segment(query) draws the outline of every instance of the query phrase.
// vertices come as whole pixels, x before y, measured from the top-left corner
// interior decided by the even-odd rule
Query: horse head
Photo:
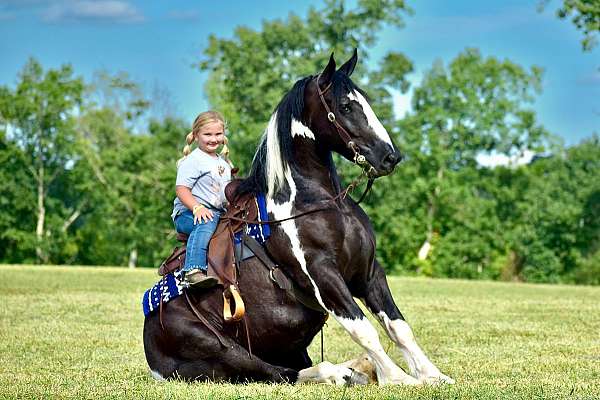
[[[349,160],[355,162],[363,167],[372,178],[390,174],[401,160],[402,156],[385,128],[379,120],[370,105],[365,94],[350,78],[358,59],[356,48],[353,56],[336,71],[336,63],[332,54],[325,69],[307,83],[304,98],[304,115],[316,137],[317,141],[323,143]]]

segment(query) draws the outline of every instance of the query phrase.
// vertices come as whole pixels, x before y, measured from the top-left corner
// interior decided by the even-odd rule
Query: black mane
[[[296,82],[292,88],[282,99],[274,110],[277,114],[276,121],[279,144],[282,157],[292,169],[297,164],[293,154],[293,138],[291,134],[291,124],[293,118],[308,126],[302,117],[304,106],[304,93],[307,83],[315,76],[308,76]],[[255,154],[249,174],[241,183],[236,190],[235,197],[248,193],[258,194],[268,192],[266,164],[267,149],[266,144],[266,135],[264,135]],[[342,72],[336,71],[333,76],[331,88],[333,96],[333,108],[335,108],[341,97],[354,90],[358,91],[366,97],[365,93],[353,83],[351,79]]]

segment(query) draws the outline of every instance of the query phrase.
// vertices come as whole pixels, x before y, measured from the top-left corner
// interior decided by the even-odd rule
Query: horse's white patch
[[[453,384],[454,380],[441,373],[439,369],[430,361],[416,342],[412,331],[409,325],[402,319],[391,320],[385,312],[378,312],[377,316],[391,339],[398,345],[408,363],[411,374],[424,382],[429,383],[443,382]]]
[[[267,154],[266,157],[266,166],[268,190],[269,197],[272,197],[285,180],[285,174],[287,167],[282,159],[279,142],[277,128],[277,112],[274,112],[271,117],[264,133],[262,141],[266,141]]]
[[[291,243],[291,248],[294,256],[297,260],[302,270],[309,279],[315,292],[315,296],[321,306],[327,310],[324,304],[317,286],[316,284],[308,272],[306,260],[304,252],[302,249],[297,228],[294,219],[281,222],[280,227],[288,237]],[[290,171],[288,167],[285,174],[285,177],[290,189],[290,199],[286,202],[277,205],[270,195],[267,199],[267,209],[273,213],[275,219],[284,219],[292,216],[292,210],[297,191],[296,186]]]
[[[291,135],[294,136],[302,136],[311,139],[315,140],[315,137],[313,132],[306,126],[301,122],[297,120],[294,118],[292,118],[291,131]]]
[[[165,381],[166,379],[159,373],[153,370],[150,370],[151,374],[151,375],[155,380],[160,381]]]
[[[378,334],[376,330],[366,318],[362,317],[359,319],[351,319],[335,316],[333,317],[340,323],[351,336],[353,340],[364,348],[373,362],[376,370],[379,385],[392,384],[404,384],[413,385],[421,383],[406,373],[394,363],[392,359],[386,354],[380,342]]]
[[[298,383],[304,383],[308,382],[317,383],[325,383],[329,384],[342,385],[346,384],[352,375],[352,370],[344,366],[335,365],[329,362],[323,362],[312,367],[301,370],[298,376]]]
[[[361,93],[357,91],[353,91],[347,95],[349,99],[357,102],[360,104],[367,119],[368,124],[374,131],[377,136],[382,140],[387,143],[391,146],[393,151],[393,145],[390,137],[386,129],[381,123],[375,114],[368,102]]]

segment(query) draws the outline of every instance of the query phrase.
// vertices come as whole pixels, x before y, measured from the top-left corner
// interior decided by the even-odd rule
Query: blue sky
[[[71,62],[77,73],[89,80],[97,70],[104,69],[114,73],[125,70],[149,92],[156,91],[168,92],[171,111],[191,122],[195,115],[209,106],[202,90],[206,76],[190,66],[199,59],[211,33],[221,37],[231,37],[236,26],[243,25],[258,29],[264,19],[285,18],[291,11],[303,17],[310,6],[323,7],[323,1],[299,0],[290,3],[279,0],[255,1],[223,1],[217,7],[215,1],[35,0],[0,0],[0,84],[14,85],[19,70],[31,55],[48,68]],[[456,0],[452,2],[440,0],[407,0],[415,13],[405,18],[406,26],[402,29],[387,28],[381,33],[379,43],[372,49],[370,62],[375,62],[388,51],[401,51],[415,63],[415,72],[408,77],[417,86],[423,73],[437,58],[447,63],[466,47],[479,47],[484,55],[506,58],[525,66],[538,65],[545,69],[543,92],[533,104],[539,119],[550,131],[563,137],[567,144],[574,144],[600,130],[600,48],[587,53],[582,52],[580,43],[581,35],[570,22],[556,19],[554,12],[559,3],[553,0],[543,14],[536,11],[539,0],[512,0],[496,1]],[[396,97],[396,112],[401,115],[410,107],[410,93]]]

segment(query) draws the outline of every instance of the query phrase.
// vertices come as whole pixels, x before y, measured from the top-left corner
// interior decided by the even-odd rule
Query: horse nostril
[[[398,154],[394,152],[390,153],[383,159],[384,164],[393,166],[397,164],[400,160],[400,154]]]

